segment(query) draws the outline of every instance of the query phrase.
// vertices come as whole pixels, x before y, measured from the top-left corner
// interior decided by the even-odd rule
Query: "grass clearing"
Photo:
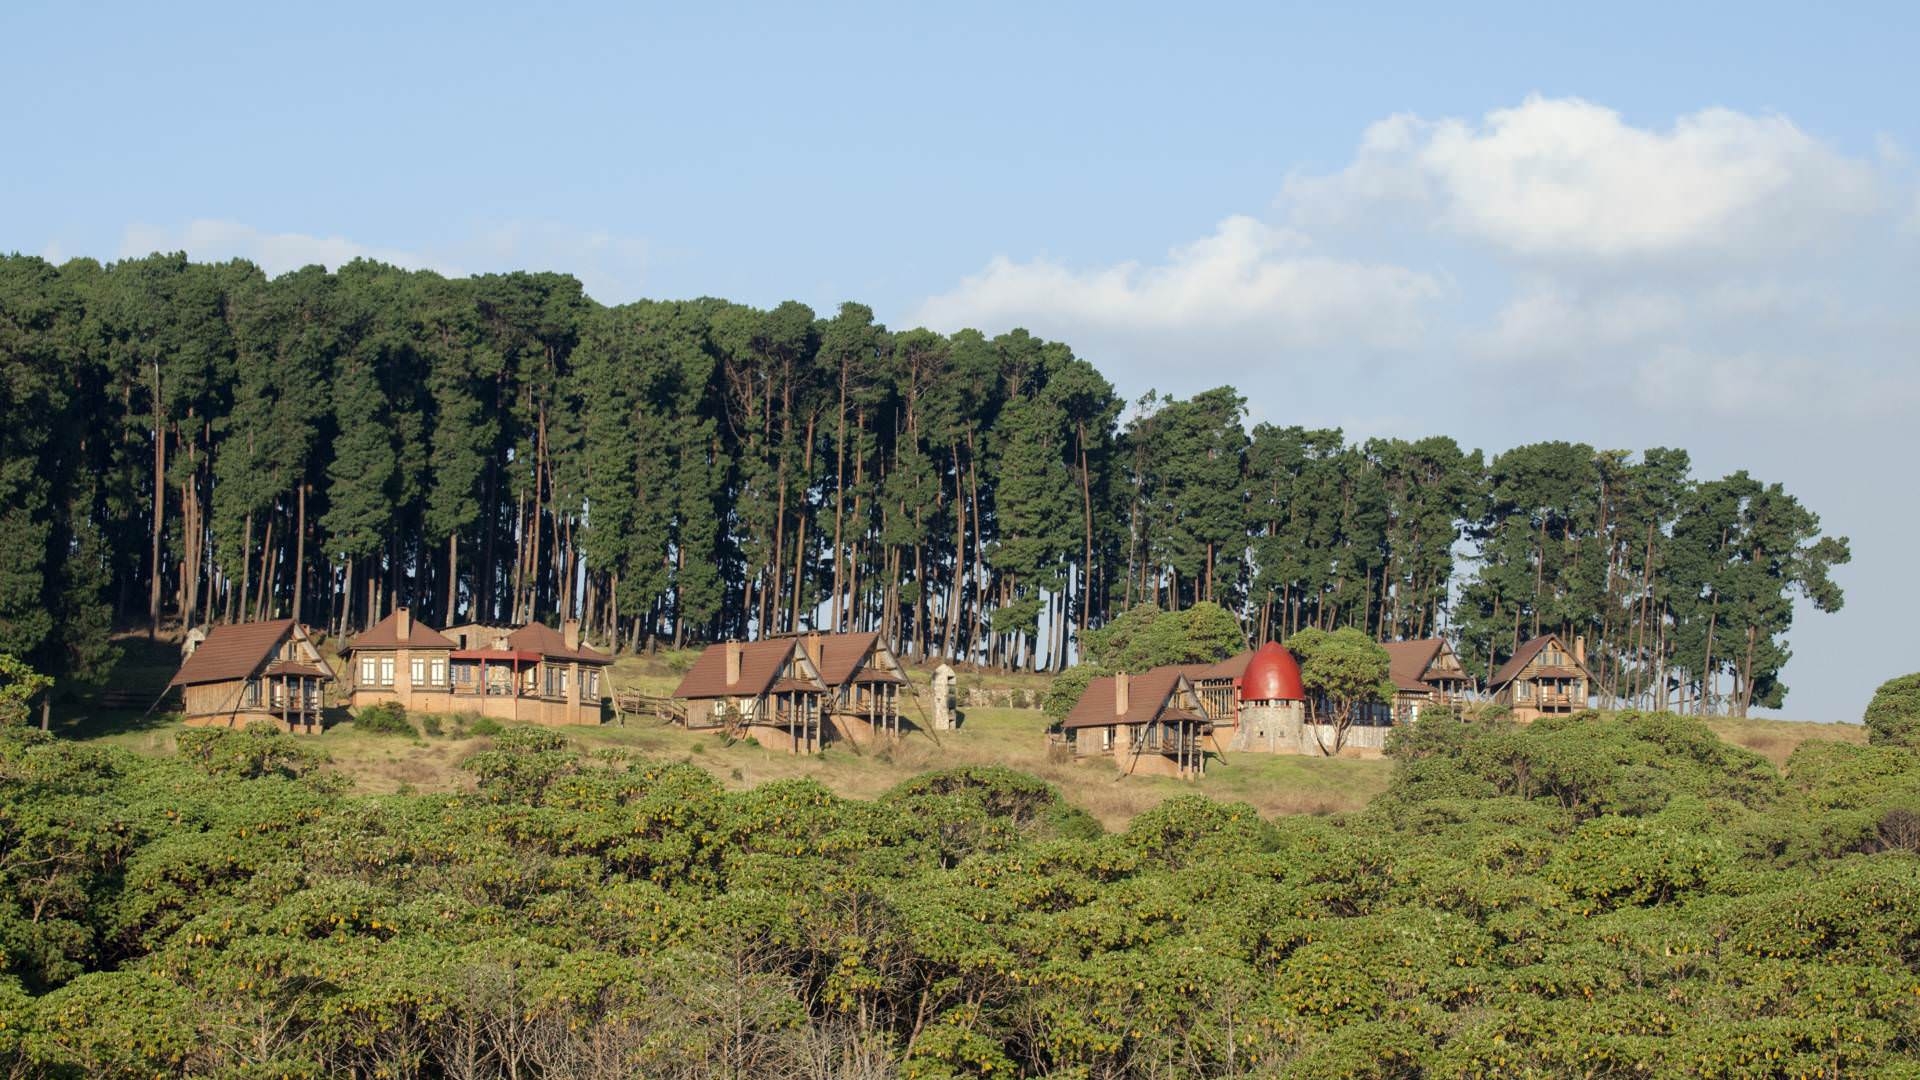
[[[1778,767],[1782,766],[1801,743],[1813,740],[1831,740],[1864,746],[1867,734],[1865,725],[1850,723],[1817,723],[1755,718],[1714,717],[1706,720],[1706,725],[1727,742],[1762,754]]]
[[[560,729],[584,751],[618,749],[649,757],[690,763],[707,770],[732,790],[784,779],[812,778],[844,797],[872,798],[927,770],[996,763],[1043,778],[1112,829],[1172,796],[1191,793],[1250,804],[1265,816],[1358,811],[1387,786],[1393,765],[1388,761],[1235,753],[1210,759],[1206,777],[1191,782],[1159,777],[1120,777],[1107,759],[1065,763],[1048,759],[1044,715],[1036,709],[963,707],[964,725],[957,732],[913,732],[894,745],[836,746],[814,756],[795,756],[745,742],[728,745],[715,734],[687,731],[649,717],[627,717],[623,723]],[[371,793],[470,791],[473,780],[460,763],[492,743],[468,730],[473,717],[443,717],[443,737],[420,734],[425,717],[411,716],[415,737],[357,731],[351,722],[336,723],[310,742],[331,757],[329,768],[353,779],[357,790]],[[75,702],[56,710],[56,733],[67,738],[98,741],[149,754],[172,754],[181,724],[173,717]],[[1706,722],[1721,738],[1784,764],[1798,744],[1814,738],[1864,743],[1863,726],[1760,719],[1713,718]],[[611,671],[615,688],[659,696],[670,694],[697,652],[682,650],[618,658]],[[958,686],[1042,693],[1049,681],[1045,675],[961,672]],[[163,682],[172,671],[158,654],[165,645],[129,651],[138,686]],[[906,706],[908,719],[925,719],[925,706]],[[914,668],[915,685],[925,688],[929,669]]]

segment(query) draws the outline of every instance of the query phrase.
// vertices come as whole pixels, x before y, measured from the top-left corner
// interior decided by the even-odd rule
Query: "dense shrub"
[[[1913,747],[1920,747],[1920,672],[1890,679],[1881,685],[1872,697],[1863,717],[1871,744]]]
[[[990,766],[931,771],[866,802],[798,778],[731,792],[698,766],[577,752],[559,732],[513,727],[469,760],[471,794],[353,797],[311,767],[307,743],[270,731],[187,731],[177,757],[153,758],[4,729],[0,743],[0,1076],[496,1076],[512,1061],[521,1076],[860,1076],[1303,1077],[1909,1075],[1920,1030],[1920,755],[1896,747],[1812,746],[1794,755],[1786,775],[1675,717],[1593,715],[1525,727],[1432,719],[1395,737],[1392,787],[1362,814],[1264,821],[1250,808],[1180,792],[1110,835],[1041,779]]]
[[[381,702],[362,708],[354,717],[353,724],[356,731],[368,734],[414,736],[416,732],[408,720],[405,706],[398,702]]]
[[[498,736],[508,729],[494,718],[483,716],[477,716],[467,725],[465,730],[469,734],[475,736]]]

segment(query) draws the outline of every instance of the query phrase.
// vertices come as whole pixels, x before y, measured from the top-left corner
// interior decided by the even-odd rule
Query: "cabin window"
[[[378,685],[391,687],[394,683],[395,661],[391,655],[379,658],[379,674]]]
[[[250,678],[245,683],[243,693],[243,704],[247,707],[258,707],[261,702],[261,686],[258,678]]]
[[[424,658],[413,658],[410,662],[410,679],[413,684],[419,685],[426,683],[426,662]]]
[[[370,655],[361,658],[359,682],[363,685],[374,685],[377,681],[377,668],[376,659]]]
[[[590,700],[598,699],[600,693],[599,688],[599,674],[597,670],[588,670],[583,674],[584,690],[584,697]]]
[[[1101,744],[1101,750],[1110,750],[1113,746],[1115,739],[1116,732],[1114,726],[1108,725],[1102,729]]]
[[[477,665],[470,663],[455,663],[452,667],[452,674],[453,682],[460,685],[468,685],[472,683]]]
[[[1517,699],[1522,701],[1531,700],[1533,693],[1533,687],[1531,683],[1523,681],[1516,683],[1515,695]]]
[[[553,697],[565,697],[568,690],[568,669],[563,665],[546,664],[546,695]]]
[[[447,661],[443,659],[435,659],[430,662],[430,678],[432,683],[437,686],[444,686],[447,681]]]

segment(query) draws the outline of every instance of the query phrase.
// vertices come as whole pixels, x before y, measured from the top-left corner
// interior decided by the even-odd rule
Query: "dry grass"
[[[1759,753],[1781,767],[1801,743],[1812,740],[1828,740],[1864,745],[1866,741],[1866,729],[1862,724],[1814,723],[1754,718],[1745,719],[1716,717],[1705,720],[1706,725],[1727,742]]]
[[[650,718],[628,717],[624,723],[562,729],[584,751],[619,748],[657,759],[684,761],[706,769],[732,790],[783,779],[809,777],[846,797],[871,798],[926,770],[995,763],[1040,777],[1113,829],[1170,797],[1191,792],[1224,801],[1245,801],[1264,815],[1325,814],[1359,810],[1386,787],[1393,766],[1385,761],[1235,753],[1211,760],[1205,778],[1189,782],[1157,777],[1120,777],[1108,761],[1068,762],[1048,760],[1044,715],[1032,709],[976,708],[967,710],[962,730],[938,733],[914,732],[893,745],[837,746],[811,757],[779,753],[749,742],[727,744],[716,734],[690,732]],[[358,733],[347,723],[311,740],[332,759],[329,768],[353,778],[358,790],[370,793],[468,790],[473,782],[460,763],[490,741],[459,736],[451,723],[446,737],[405,738]],[[1706,723],[1724,739],[1783,764],[1800,742],[1819,738],[1864,743],[1864,729],[1857,725],[1812,724],[1773,720],[1712,719]],[[95,738],[153,755],[173,752],[178,725],[101,713],[62,724],[68,737]],[[695,653],[684,651],[618,659],[613,669],[614,686],[656,695],[669,694]],[[1041,692],[1046,676],[962,673],[961,684]],[[909,719],[925,717],[925,705],[905,709]],[[916,671],[915,684],[926,687],[926,672]]]

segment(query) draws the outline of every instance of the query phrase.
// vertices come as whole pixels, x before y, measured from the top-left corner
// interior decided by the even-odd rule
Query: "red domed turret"
[[[1299,701],[1305,698],[1300,668],[1292,654],[1278,643],[1269,641],[1256,650],[1237,683],[1240,702],[1283,701]]]

